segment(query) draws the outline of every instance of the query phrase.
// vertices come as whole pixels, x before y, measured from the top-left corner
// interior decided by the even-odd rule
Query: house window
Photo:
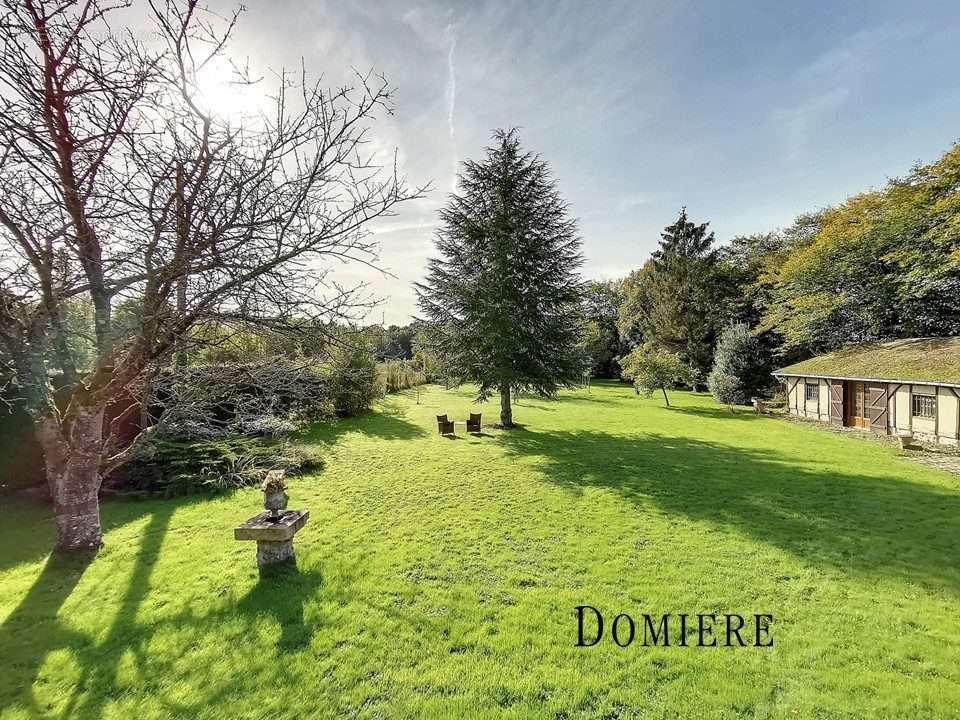
[[[914,394],[912,397],[912,415],[916,418],[926,418],[931,419],[935,418],[936,410],[936,397],[933,395],[928,395]]]
[[[819,384],[809,383],[805,383],[805,400],[808,402],[818,402],[819,398]]]

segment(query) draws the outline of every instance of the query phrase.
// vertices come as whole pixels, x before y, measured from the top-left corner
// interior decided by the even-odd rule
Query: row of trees
[[[644,383],[683,383],[696,388],[708,385],[719,401],[741,403],[769,385],[772,366],[785,364],[850,343],[908,337],[960,335],[960,146],[955,145],[933,163],[916,165],[905,177],[889,180],[883,188],[855,195],[839,205],[800,215],[788,228],[736,238],[718,248],[706,224],[692,224],[684,209],[676,222],[664,229],[660,245],[645,265],[622,280],[590,284],[584,306],[587,319],[587,345],[596,374],[614,378],[621,372]]]
[[[662,233],[658,247],[644,265],[621,280],[580,283],[575,272],[580,263],[576,231],[542,160],[520,151],[516,132],[499,132],[483,163],[467,162],[461,191],[442,212],[437,244],[442,257],[432,260],[427,282],[417,288],[428,325],[438,331],[436,349],[454,379],[478,382],[481,400],[496,390],[502,398],[502,423],[510,426],[509,389],[528,389],[546,395],[579,380],[586,369],[601,377],[627,377],[647,391],[683,384],[696,390],[708,387],[722,403],[745,403],[772,387],[772,367],[852,342],[912,336],[958,334],[960,327],[960,150],[955,146],[934,164],[916,166],[906,178],[891,180],[883,189],[854,196],[840,206],[802,215],[787,229],[736,238],[720,247],[707,223],[692,222],[685,209]]]
[[[757,314],[741,286],[751,279],[739,261],[718,248],[707,223],[695,224],[685,210],[661,235],[660,244],[644,267],[620,281],[582,283],[577,271],[582,261],[576,227],[544,160],[521,149],[516,131],[498,131],[482,162],[466,161],[459,190],[440,213],[441,223],[436,242],[439,256],[431,260],[426,281],[416,286],[429,346],[452,382],[472,381],[478,385],[478,401],[497,393],[501,401],[501,426],[513,426],[511,398],[519,390],[550,397],[560,388],[581,382],[586,372],[607,377],[626,376],[645,389],[666,388],[680,382],[699,389],[709,381],[728,401],[739,402],[770,383],[766,357],[744,324],[733,325],[725,345],[726,363],[711,373],[717,339],[724,327]]]

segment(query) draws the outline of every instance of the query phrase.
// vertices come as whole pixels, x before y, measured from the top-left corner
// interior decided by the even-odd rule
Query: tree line
[[[787,228],[735,237],[720,245],[706,222],[693,221],[686,208],[662,231],[658,245],[644,265],[621,279],[581,282],[574,301],[579,251],[565,256],[577,232],[553,181],[543,200],[537,193],[518,193],[531,169],[514,161],[522,156],[546,177],[546,164],[536,156],[521,153],[516,133],[500,131],[482,164],[468,164],[468,174],[444,211],[428,281],[417,288],[428,323],[441,334],[440,361],[456,377],[480,383],[479,400],[496,388],[506,398],[508,385],[550,396],[561,386],[578,383],[586,372],[598,377],[628,379],[646,393],[679,384],[698,390],[709,388],[721,402],[742,403],[771,390],[773,368],[852,343],[920,336],[948,336],[960,333],[960,146],[954,145],[936,162],[915,165],[906,176],[889,180],[883,187],[854,195],[838,205],[802,214]],[[555,246],[554,226],[563,228],[562,242]],[[556,304],[530,302],[530,298],[559,299]],[[542,231],[528,228],[531,218],[542,224]]]

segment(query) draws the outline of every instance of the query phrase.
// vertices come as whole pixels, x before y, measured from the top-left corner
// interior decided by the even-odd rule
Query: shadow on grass
[[[64,648],[79,653],[90,650],[91,638],[70,628],[58,618],[60,610],[80,581],[85,570],[95,558],[94,554],[67,556],[51,554],[33,585],[0,627],[0,656],[17,659],[7,678],[15,694],[8,698],[0,698],[2,708],[19,699],[33,717],[43,716],[32,693],[32,687],[45,660],[50,653]],[[97,644],[97,661],[83,666],[78,688],[97,682],[111,682],[123,652],[129,648],[141,655],[143,648],[130,648],[117,641],[126,634],[133,623],[139,606],[149,589],[149,576],[176,505],[172,502],[150,503],[121,502],[112,506],[108,521],[103,522],[104,533],[149,513],[150,519],[142,534],[131,576],[105,641]],[[75,693],[67,702],[61,717],[72,717],[77,710],[76,703],[78,697]],[[183,500],[180,505],[197,500]]]
[[[0,626],[0,657],[4,658],[4,678],[0,687],[6,687],[9,694],[0,695],[0,714],[19,700],[33,717],[41,717],[41,709],[34,700],[32,686],[48,654],[64,648],[76,647],[86,642],[86,638],[60,622],[57,618],[59,611],[76,587],[93,558],[92,554],[80,554],[73,556],[54,555],[48,557],[39,576],[17,606]]]
[[[381,407],[354,418],[342,418],[329,422],[318,423],[300,435],[301,439],[307,442],[319,442],[329,444],[335,444],[341,436],[353,432],[357,432],[384,440],[410,440],[426,435],[426,431],[418,425],[411,422],[405,418],[400,407],[394,404],[386,403]]]
[[[276,643],[277,652],[293,652],[309,644],[313,632],[304,618],[304,607],[323,583],[319,572],[300,573],[292,566],[263,574],[256,585],[243,598],[206,617],[185,613],[168,622],[142,623],[137,614],[152,589],[150,577],[158,559],[175,510],[202,499],[184,498],[156,502],[124,502],[112,504],[109,524],[104,522],[104,532],[149,514],[147,525],[136,535],[139,545],[119,603],[111,601],[105,615],[110,625],[96,640],[87,633],[74,630],[60,616],[61,610],[82,579],[84,572],[96,557],[50,555],[39,576],[0,627],[0,654],[5,664],[0,701],[0,714],[17,707],[31,717],[48,717],[52,708],[42,705],[35,692],[41,669],[50,653],[67,650],[76,660],[80,673],[57,716],[64,718],[100,718],[117,695],[117,681],[122,661],[132,662],[147,685],[175,675],[178,656],[157,660],[150,651],[150,643],[158,630],[170,626],[215,632],[218,623],[240,614],[246,627],[253,628],[261,616],[273,617],[282,629]]]
[[[759,416],[751,409],[744,407],[738,407],[720,406],[712,407],[690,406],[681,406],[671,405],[667,410],[671,412],[711,419],[729,420],[731,419],[738,420],[753,421],[759,419]]]
[[[504,436],[508,452],[543,457],[547,479],[579,493],[584,487],[607,487],[641,508],[651,502],[669,513],[726,526],[782,549],[810,563],[863,573],[884,575],[960,593],[960,493],[894,477],[875,477],[828,470],[774,449],[748,449],[691,439],[650,435],[622,436],[598,432],[534,432],[518,429]]]
[[[285,653],[295,651],[308,646],[312,635],[312,630],[304,617],[304,606],[314,596],[323,583],[322,575],[316,571],[299,572],[295,564],[290,563],[262,572],[257,584],[235,607],[241,614],[254,618],[265,616],[273,618],[282,628],[276,644],[278,652]]]

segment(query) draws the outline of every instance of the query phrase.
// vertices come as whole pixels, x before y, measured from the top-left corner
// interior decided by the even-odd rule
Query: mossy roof
[[[854,379],[899,380],[960,385],[960,337],[904,339],[850,346],[791,365],[776,371],[774,375],[781,375]]]

